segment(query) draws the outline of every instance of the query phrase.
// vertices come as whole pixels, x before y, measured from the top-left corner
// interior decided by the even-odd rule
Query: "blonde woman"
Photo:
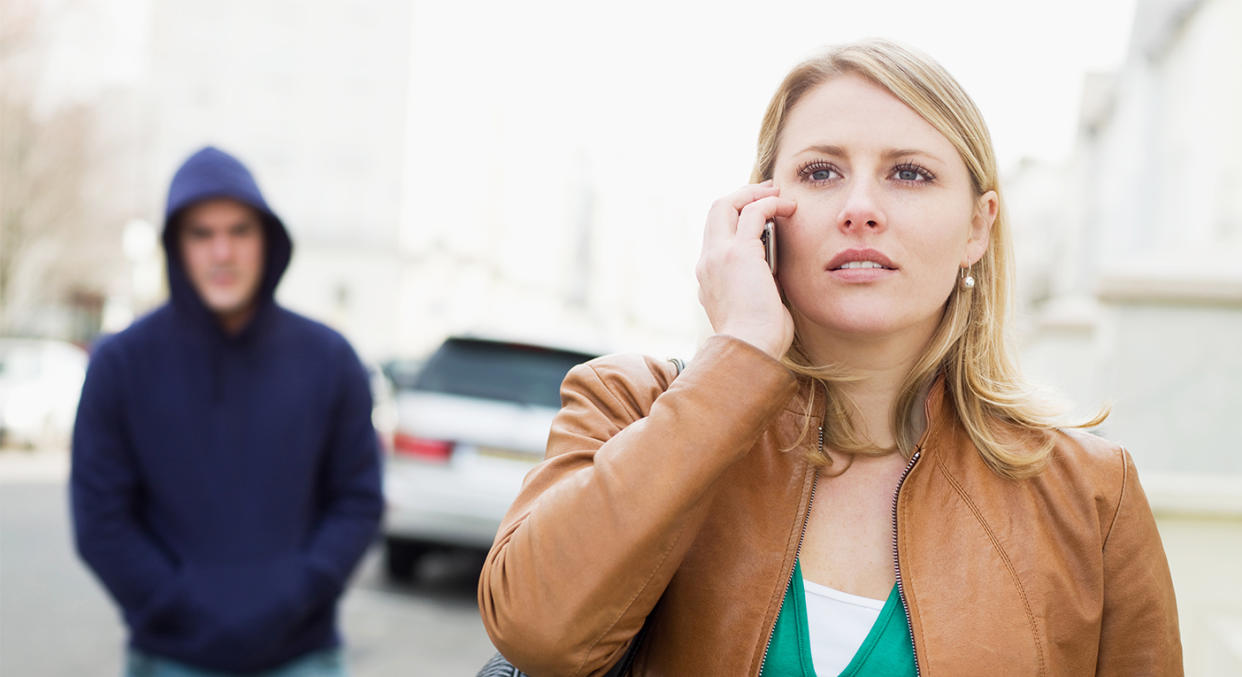
[[[1181,652],[1172,584],[1157,529],[1128,452],[1112,443],[1059,424],[1027,391],[1010,358],[1006,334],[1010,247],[989,133],[973,102],[939,64],[891,43],[872,41],[840,47],[795,67],[777,91],[763,120],[752,183],[715,202],[708,215],[698,274],[701,302],[715,331],[681,373],[670,362],[618,355],[577,367],[567,376],[544,462],[528,476],[495,541],[480,579],[479,600],[486,629],[501,653],[531,675],[597,675],[621,665],[635,675],[1181,675]],[[775,277],[766,264],[761,232],[774,220],[780,258]]]

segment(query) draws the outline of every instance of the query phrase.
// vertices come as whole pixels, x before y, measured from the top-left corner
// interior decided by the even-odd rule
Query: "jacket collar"
[[[943,372],[939,372],[925,388],[924,403],[922,409],[917,414],[922,417],[923,428],[917,449],[926,452],[925,447],[933,447],[938,445],[929,445],[928,440],[948,434],[957,425],[956,410],[950,398]],[[801,423],[803,418],[807,416],[807,400],[811,397],[814,388],[814,397],[809,416],[815,421],[822,421],[825,414],[826,404],[822,387],[809,379],[801,379],[797,391],[784,408],[786,413],[791,415]]]

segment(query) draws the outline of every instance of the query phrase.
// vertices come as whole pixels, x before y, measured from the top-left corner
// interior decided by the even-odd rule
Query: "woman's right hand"
[[[787,351],[793,339],[794,327],[791,315],[782,303],[776,281],[764,259],[764,248],[760,238],[765,222],[776,217],[789,217],[797,208],[793,201],[779,197],[779,190],[770,181],[745,186],[713,203],[706,222],[702,252],[696,268],[696,276],[699,282],[699,298],[716,333],[730,335],[753,344],[778,360]]]

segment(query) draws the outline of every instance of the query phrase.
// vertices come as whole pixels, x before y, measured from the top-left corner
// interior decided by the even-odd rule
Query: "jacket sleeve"
[[[1104,542],[1104,592],[1102,622],[1096,674],[1100,676],[1128,676],[1149,675],[1165,677],[1183,674],[1182,655],[1174,590],[1165,554],[1153,515],[1129,453],[1122,449],[1123,477],[1115,514]]]
[[[795,380],[779,363],[749,344],[726,336],[711,337],[682,374],[673,381],[655,362],[610,358],[571,369],[562,386],[562,407],[551,428],[545,461],[532,470],[503,521],[479,579],[479,604],[486,630],[499,651],[523,671],[543,676],[600,674],[619,659],[670,581],[707,513],[714,483],[729,466],[749,451],[773,417],[794,393]]]
[[[123,409],[123,375],[110,344],[100,344],[88,367],[73,429],[70,492],[75,541],[78,552],[122,609],[128,622],[133,625],[171,604],[180,593],[178,565],[172,556],[138,520],[137,502],[142,493],[141,478],[130,446]]]
[[[378,440],[372,421],[372,399],[365,369],[347,344],[342,362],[342,377],[334,406],[332,430],[321,479],[323,510],[306,550],[305,561],[309,578],[309,603],[329,601],[338,595],[374,537],[383,511]]]

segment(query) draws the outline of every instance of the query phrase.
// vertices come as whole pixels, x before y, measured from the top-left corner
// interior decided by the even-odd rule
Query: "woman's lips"
[[[839,253],[830,260],[826,267],[830,270],[836,270],[847,264],[862,262],[871,262],[877,264],[886,269],[896,269],[897,267],[888,257],[878,250],[868,248],[864,249],[848,249]]]
[[[844,282],[855,283],[868,282],[872,282],[884,279],[890,276],[897,274],[897,270],[885,268],[840,268],[827,271],[834,279]]]
[[[846,282],[870,282],[883,279],[897,272],[897,266],[886,256],[877,250],[869,249],[847,249],[837,254],[826,266],[827,271],[836,279]]]

